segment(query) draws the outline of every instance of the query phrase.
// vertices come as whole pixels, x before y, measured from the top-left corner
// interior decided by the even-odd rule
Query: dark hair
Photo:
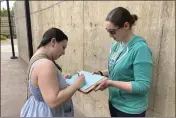
[[[43,46],[44,46],[50,42],[52,38],[56,38],[56,41],[59,42],[60,42],[64,40],[68,40],[68,37],[63,33],[64,32],[57,28],[51,28],[45,32],[43,36],[43,38],[40,43],[38,47],[36,48],[38,49]]]
[[[64,40],[68,40],[68,37],[63,33],[64,32],[57,28],[51,28],[45,32],[43,36],[43,38],[38,47],[36,48],[38,49],[43,46],[44,46],[50,42],[52,38],[56,38],[56,41],[59,42],[63,41]],[[56,67],[62,72],[62,68],[53,60],[52,60]]]
[[[126,9],[122,7],[118,7],[114,9],[107,15],[106,20],[107,21],[109,21],[115,25],[121,27],[123,27],[125,22],[128,22],[130,24],[130,28],[134,25],[135,21],[139,20],[138,19],[137,15],[133,14],[135,15],[131,15],[130,12]]]

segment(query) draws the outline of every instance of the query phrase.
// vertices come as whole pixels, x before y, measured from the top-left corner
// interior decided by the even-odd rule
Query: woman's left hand
[[[102,90],[100,91],[102,91],[109,87],[110,86],[109,82],[111,81],[107,78],[105,78],[103,79],[95,85],[94,91]]]

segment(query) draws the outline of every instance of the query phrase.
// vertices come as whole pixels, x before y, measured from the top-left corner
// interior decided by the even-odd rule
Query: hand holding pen
[[[69,74],[67,75],[65,75],[64,77],[65,79],[69,79],[74,75]],[[76,74],[79,76],[80,76],[80,74],[78,70]]]
[[[78,71],[77,75],[78,73],[78,77],[76,79],[74,84],[76,85],[78,89],[82,87],[85,83],[85,77],[82,73],[81,75]]]
[[[77,71],[78,76],[80,76],[79,71]]]

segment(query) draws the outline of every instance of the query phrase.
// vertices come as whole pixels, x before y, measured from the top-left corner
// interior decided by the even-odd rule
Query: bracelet
[[[101,76],[104,76],[102,72],[101,71],[97,71],[99,72]]]

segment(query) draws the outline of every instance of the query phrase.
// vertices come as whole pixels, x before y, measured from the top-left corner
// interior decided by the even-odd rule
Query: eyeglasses
[[[106,27],[106,29],[109,33],[113,35],[117,33],[115,32],[121,28],[113,29],[107,29]]]

